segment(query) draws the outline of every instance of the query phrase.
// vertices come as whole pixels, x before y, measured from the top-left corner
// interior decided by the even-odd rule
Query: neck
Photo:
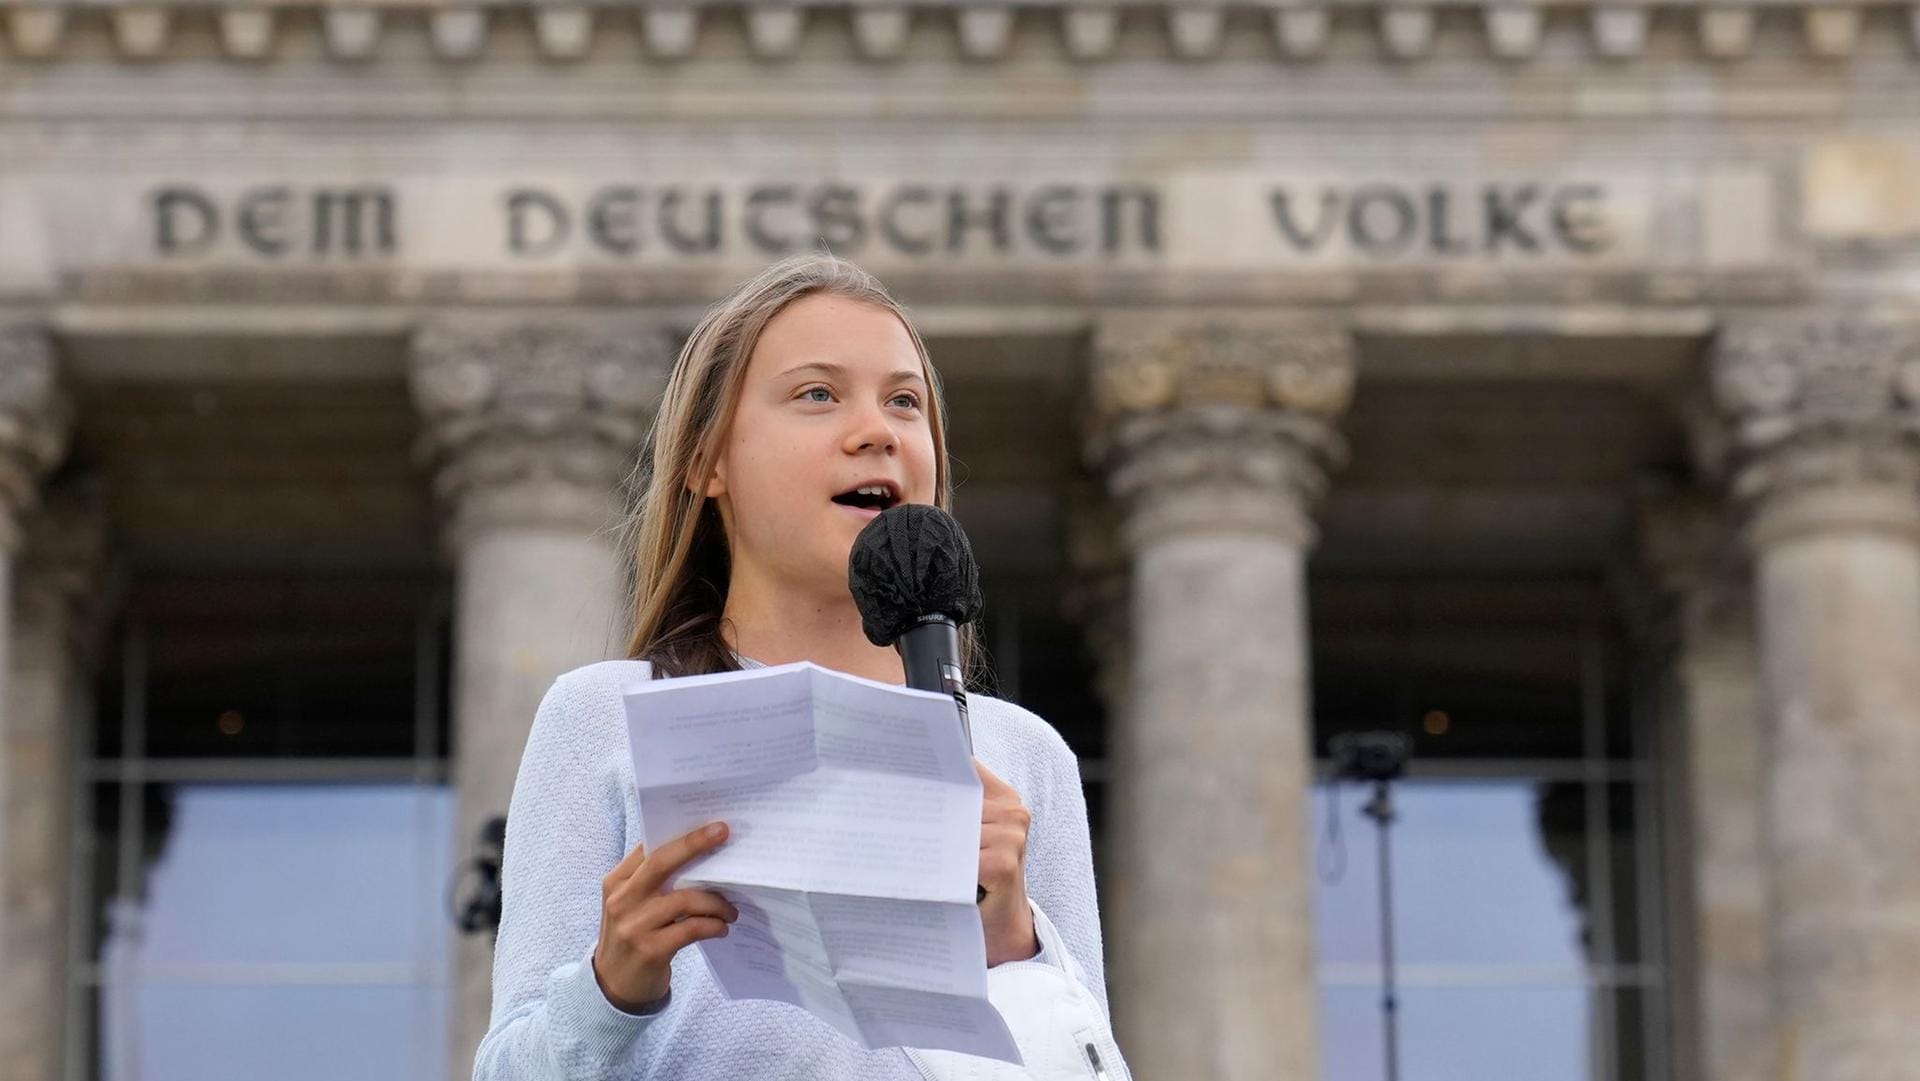
[[[903,662],[895,648],[874,646],[865,636],[857,609],[850,594],[816,596],[795,592],[790,588],[770,589],[755,576],[737,567],[730,580],[722,627],[723,636],[734,651],[769,666],[806,660],[822,666],[877,681],[905,685]]]

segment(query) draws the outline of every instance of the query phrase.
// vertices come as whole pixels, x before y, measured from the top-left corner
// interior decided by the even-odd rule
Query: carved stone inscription
[[[688,259],[756,261],[812,246],[883,263],[952,261],[1140,262],[1203,266],[1228,246],[1241,264],[1490,262],[1589,261],[1617,255],[1624,226],[1645,216],[1622,212],[1622,198],[1602,182],[1321,182],[1272,180],[1208,190],[1205,173],[1183,183],[770,181],[755,183],[564,183],[449,181],[301,185],[278,181],[217,188],[184,182],[154,185],[143,193],[148,254],[165,262],[234,261],[270,264],[394,261],[536,267],[574,262],[669,262]],[[1180,235],[1180,222],[1206,226]]]

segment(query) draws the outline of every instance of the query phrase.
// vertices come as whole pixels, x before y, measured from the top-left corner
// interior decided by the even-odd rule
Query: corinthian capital
[[[1849,311],[1812,311],[1741,317],[1728,322],[1717,337],[1712,354],[1712,397],[1726,434],[1708,464],[1729,476],[1735,496],[1747,499],[1821,488],[1894,486],[1910,489],[1920,478],[1920,343],[1920,322]]]
[[[1324,491],[1328,471],[1343,462],[1347,448],[1333,424],[1352,399],[1354,372],[1352,341],[1345,329],[1319,318],[1188,312],[1175,314],[1118,313],[1103,320],[1095,335],[1092,378],[1095,426],[1089,437],[1089,457],[1106,472],[1110,489],[1127,511],[1125,534],[1134,546],[1156,536],[1192,529],[1278,531],[1304,546],[1313,543],[1312,508]]]
[[[616,486],[631,467],[655,411],[674,354],[673,338],[657,323],[556,317],[535,319],[486,316],[433,321],[416,332],[410,373],[414,399],[426,423],[420,452],[436,468],[435,493],[454,511],[453,542],[458,545],[472,528],[498,524],[568,522],[590,528],[605,523]]]
[[[69,429],[70,404],[60,385],[51,339],[42,327],[13,325],[0,327],[0,559],[18,551],[22,542],[20,516],[37,501],[39,480],[63,456]]]

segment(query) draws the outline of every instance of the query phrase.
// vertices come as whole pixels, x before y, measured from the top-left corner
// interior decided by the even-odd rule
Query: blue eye
[[[826,401],[831,400],[831,392],[825,387],[818,386],[807,389],[802,393],[810,396],[816,393],[824,394],[829,397],[824,398],[809,398],[809,400],[816,401]]]
[[[919,404],[919,400],[915,395],[903,392],[892,400],[897,401],[905,400],[909,408],[918,408]]]

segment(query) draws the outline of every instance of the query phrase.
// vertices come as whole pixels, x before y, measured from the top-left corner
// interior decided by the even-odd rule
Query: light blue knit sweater
[[[672,964],[670,995],[641,1014],[626,1013],[607,1002],[590,969],[601,917],[601,880],[639,841],[637,800],[622,694],[648,670],[639,661],[605,661],[574,670],[558,678],[537,709],[511,797],[503,859],[503,905],[494,961],[490,1026],[475,1055],[474,1081],[921,1081],[921,1073],[899,1047],[867,1050],[799,1007],[768,1000],[726,1000],[694,946],[678,952]],[[1062,941],[1042,940],[1038,960],[1059,964],[1059,950],[1070,950],[1104,1011],[1107,1000],[1087,819],[1076,758],[1051,725],[1017,705],[993,697],[968,695],[975,757],[1017,790],[1032,815],[1026,859],[1028,896],[1054,923]]]

